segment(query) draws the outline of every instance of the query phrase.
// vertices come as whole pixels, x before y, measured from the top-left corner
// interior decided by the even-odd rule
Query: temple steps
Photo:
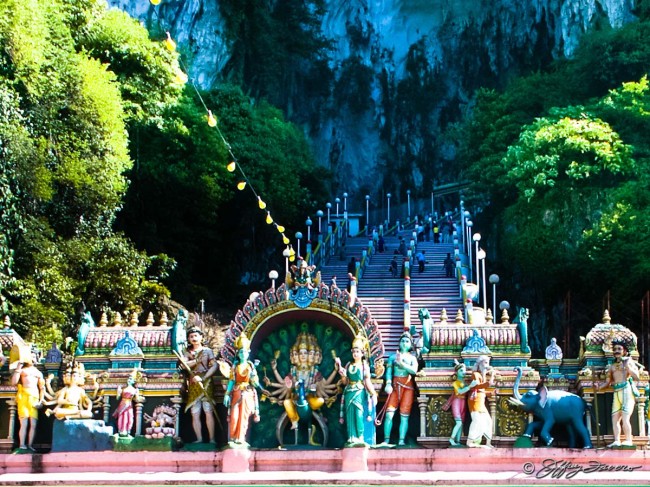
[[[392,277],[389,267],[395,251],[399,245],[399,239],[397,235],[384,236],[385,244],[385,252],[375,252],[371,257],[358,283],[357,295],[361,302],[369,308],[381,332],[386,354],[391,353],[397,349],[399,338],[404,329],[404,304],[405,281],[400,276],[403,257],[398,254],[398,278]],[[456,278],[446,278],[443,263],[448,253],[453,254],[453,244],[443,243],[435,244],[431,241],[418,243],[418,250],[424,250],[427,260],[424,272],[420,273],[416,262],[411,269],[410,290],[410,322],[419,328],[420,322],[418,312],[420,308],[427,308],[434,320],[439,321],[442,310],[446,308],[448,320],[453,320],[458,309],[462,309],[462,300]],[[338,287],[344,289],[348,285],[347,266],[352,256],[361,261],[363,251],[368,248],[370,237],[364,237],[348,238],[345,247],[345,261],[337,255],[330,258],[328,263],[321,270],[321,278],[323,283],[330,284],[336,275]],[[410,231],[405,231],[400,234],[408,243],[412,237]]]

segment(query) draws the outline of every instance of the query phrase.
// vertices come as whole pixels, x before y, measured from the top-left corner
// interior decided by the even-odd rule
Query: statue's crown
[[[368,343],[368,341],[365,336],[364,336],[360,334],[356,336],[352,342],[352,348],[358,348],[365,351],[367,347]]]
[[[251,343],[247,336],[243,331],[236,340],[235,343],[235,347],[238,349],[244,349],[248,351],[250,350],[250,343]]]

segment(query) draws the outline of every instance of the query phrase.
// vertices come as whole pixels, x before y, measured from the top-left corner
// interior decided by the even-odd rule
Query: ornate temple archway
[[[251,358],[257,361],[257,372],[264,391],[260,393],[259,404],[261,423],[252,426],[250,445],[258,447],[271,447],[295,444],[304,445],[342,446],[346,435],[339,421],[341,389],[336,361],[340,360],[344,364],[351,360],[351,344],[354,337],[363,336],[366,340],[366,354],[371,374],[377,378],[384,374],[383,358],[384,349],[378,327],[369,310],[357,299],[335,286],[283,286],[253,294],[231,322],[221,353],[221,359],[232,364],[236,355],[235,343],[243,332],[251,341]],[[291,428],[290,416],[298,401],[300,384],[304,385],[304,393],[310,408],[305,408],[306,417],[300,416],[299,426]]]
[[[235,354],[234,342],[243,331],[252,342],[253,353],[259,349],[263,340],[278,329],[296,321],[315,322],[338,330],[351,341],[354,336],[363,335],[368,341],[368,358],[374,370],[375,364],[380,365],[384,352],[383,342],[376,322],[372,317],[370,310],[356,298],[353,302],[350,294],[334,285],[330,286],[321,283],[317,288],[300,287],[295,289],[289,289],[283,284],[277,288],[252,294],[243,307],[236,314],[226,334],[225,344],[221,351],[221,358],[231,364]]]

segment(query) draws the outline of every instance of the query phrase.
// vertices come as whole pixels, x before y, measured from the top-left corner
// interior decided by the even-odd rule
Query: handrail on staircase
[[[340,249],[344,246],[347,238],[347,220],[342,220],[332,232],[332,227],[328,226],[328,233],[324,240],[322,234],[318,234],[318,243],[314,249],[309,248],[306,257],[306,261],[311,265],[315,265],[319,270],[326,264],[330,257],[338,254]]]
[[[365,270],[369,264],[375,249],[373,244],[373,240],[371,238],[368,243],[368,248],[363,250],[361,260],[357,267],[357,271],[356,275],[357,285],[358,285]]]

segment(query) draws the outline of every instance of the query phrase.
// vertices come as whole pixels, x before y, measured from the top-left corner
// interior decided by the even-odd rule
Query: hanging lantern
[[[211,127],[215,127],[217,124],[217,120],[212,113],[211,110],[208,110],[208,125]]]
[[[150,3],[155,6],[159,5],[161,2],[161,0],[150,0]]]
[[[290,242],[289,238],[287,237],[283,234],[282,236],[283,240],[283,243],[286,245],[288,245]]]
[[[281,232],[281,234],[285,232],[285,227],[281,225],[277,225],[277,229],[280,234]]]
[[[175,79],[174,77],[175,82],[179,84],[183,84],[187,83],[188,79],[188,75],[181,70],[178,70],[175,75]]]
[[[236,168],[236,163],[233,161],[227,165],[227,170],[230,172],[234,172]]]
[[[260,196],[258,196],[258,205],[260,209],[265,209],[266,207],[266,203],[262,200]]]
[[[173,41],[169,32],[166,32],[167,36],[167,38],[164,42],[165,45],[167,49],[171,52],[175,51],[176,47],[176,43]]]
[[[269,224],[269,225],[273,223],[273,220],[270,214],[270,212],[267,212],[266,223]]]
[[[245,181],[241,181],[237,184],[237,188],[241,191],[246,187],[246,183]]]

